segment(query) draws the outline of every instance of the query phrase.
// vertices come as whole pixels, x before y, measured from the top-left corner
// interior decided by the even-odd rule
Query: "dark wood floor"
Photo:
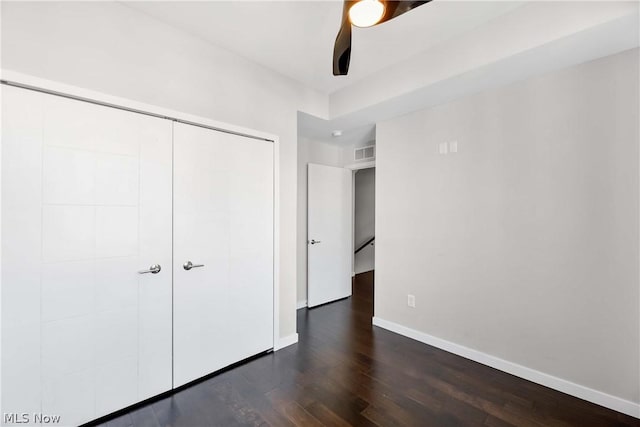
[[[354,297],[310,310],[298,310],[298,344],[249,362],[161,400],[135,410],[108,422],[108,427],[213,426],[260,425],[283,426],[495,426],[640,426],[637,420],[389,332],[371,325],[373,274],[365,273],[354,280]]]

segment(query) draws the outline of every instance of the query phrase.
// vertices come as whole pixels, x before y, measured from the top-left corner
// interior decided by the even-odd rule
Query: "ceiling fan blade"
[[[349,18],[349,9],[360,0],[344,0],[343,4],[342,21],[340,29],[335,40],[333,58],[333,76],[347,75],[349,68],[351,50],[352,30],[352,25]],[[412,0],[386,1],[382,0],[385,5],[385,11],[383,16],[379,22],[374,25],[378,25],[397,17],[415,8],[431,1],[432,0]]]
[[[432,0],[402,0],[400,1],[385,1],[385,12],[383,16],[379,22],[374,25],[378,25],[384,22],[388,21],[401,15],[417,7],[427,3]]]
[[[349,9],[354,2],[355,1],[345,0],[343,4],[343,10],[341,26],[336,38],[334,46],[333,61],[333,76],[343,75],[347,75],[349,67],[351,50],[351,31],[352,33],[351,23],[348,16]]]

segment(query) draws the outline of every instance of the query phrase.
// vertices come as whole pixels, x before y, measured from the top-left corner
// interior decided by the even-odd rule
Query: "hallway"
[[[232,369],[173,395],[110,420],[102,426],[121,427],[272,425],[277,427],[294,425],[309,426],[329,425],[334,426],[549,426],[638,426],[637,420],[403,337],[371,325],[373,306],[373,272],[358,275],[354,282],[354,297],[309,310],[298,310],[299,343]]]

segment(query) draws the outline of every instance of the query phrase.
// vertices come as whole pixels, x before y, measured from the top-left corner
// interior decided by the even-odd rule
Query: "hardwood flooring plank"
[[[160,426],[151,405],[147,406],[144,406],[138,409],[134,410],[130,413],[133,425],[133,427],[160,427]]]
[[[322,423],[296,402],[285,398],[276,390],[271,391],[273,392],[268,393],[267,397],[272,403],[276,410],[279,412],[295,425],[301,425],[315,427],[321,427]]]
[[[348,427],[352,425],[344,420],[336,414],[321,403],[315,400],[314,402],[307,406],[306,410],[322,423],[323,425],[331,427]]]

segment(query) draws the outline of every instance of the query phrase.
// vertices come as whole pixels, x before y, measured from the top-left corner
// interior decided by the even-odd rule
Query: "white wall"
[[[306,304],[307,296],[307,178],[307,167],[308,163],[312,163],[339,167],[343,167],[343,148],[336,145],[327,144],[302,137],[300,137],[298,143],[298,167],[297,178],[298,182],[297,191],[298,196],[297,204],[297,305],[300,307]]]
[[[377,125],[376,262],[375,317],[633,402],[640,402],[639,215],[639,118],[638,49],[626,52],[383,122]],[[458,154],[437,155],[437,143],[458,140]],[[407,293],[416,295],[416,309],[407,307]]]
[[[295,334],[296,268],[296,226],[297,142],[297,111],[302,110],[321,117],[327,117],[328,103],[327,97],[304,87],[300,84],[232,53],[211,45],[120,4],[111,2],[2,2],[2,46],[1,64],[3,68],[142,102],[276,134],[280,137],[280,302],[280,336],[285,337]]]
[[[355,173],[354,197],[355,201],[354,214],[354,236],[355,250],[363,244],[375,235],[375,168],[357,170]],[[355,255],[354,266],[354,272],[357,274],[364,272],[374,270],[375,254],[375,245],[369,244]]]

